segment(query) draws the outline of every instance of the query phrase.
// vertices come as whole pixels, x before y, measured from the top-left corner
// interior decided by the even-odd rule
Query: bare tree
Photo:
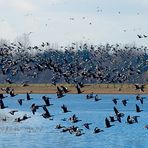
[[[5,45],[9,45],[10,43],[10,41],[2,38],[0,40],[0,47],[4,47]]]
[[[31,46],[30,35],[29,33],[24,33],[21,35],[16,37],[15,42],[18,46],[20,46],[22,50],[27,51],[28,47]]]

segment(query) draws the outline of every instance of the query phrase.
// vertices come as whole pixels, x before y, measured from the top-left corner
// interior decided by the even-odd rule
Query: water
[[[40,105],[45,103],[42,99],[43,94],[31,94],[32,100],[27,101],[27,100],[24,101],[22,106],[19,105],[17,100],[21,98],[26,100],[26,95],[19,94],[12,98],[8,96],[4,101],[5,105],[10,108],[2,109],[0,111],[0,117],[6,116],[9,117],[7,122],[0,121],[0,148],[10,147],[35,148],[58,148],[56,147],[64,148],[99,148],[97,147],[106,148],[147,148],[148,144],[148,130],[144,126],[148,124],[148,95],[142,95],[142,97],[147,97],[144,100],[144,104],[140,104],[140,102],[136,100],[136,95],[98,95],[103,100],[96,102],[92,99],[87,100],[85,94],[79,95],[69,94],[60,99],[56,99],[56,95],[52,94],[46,95],[47,96],[53,98],[50,100],[53,105],[48,107],[49,112],[54,115],[53,120],[45,119],[41,116],[43,110],[41,107],[33,116],[30,108],[31,104],[36,103],[34,104]],[[110,115],[114,115],[113,107],[115,106],[121,112],[125,113],[125,115],[122,119],[122,124],[116,121],[111,124],[115,125],[109,128],[105,128],[105,124],[104,119]],[[78,137],[68,132],[62,133],[60,129],[55,129],[55,127],[58,123],[67,127],[73,125],[78,126],[83,129],[84,135]],[[138,119],[138,123],[130,124],[126,124],[126,119],[128,115],[136,115],[140,116]],[[76,114],[77,117],[83,121],[72,123],[68,121],[62,121],[63,118],[68,118],[74,114]],[[17,117],[22,117],[25,113],[32,118],[28,119],[19,123],[13,121]],[[67,113],[63,113],[61,107],[64,103],[72,112]],[[104,132],[93,134],[94,127],[98,127],[104,130]],[[18,109],[19,111],[14,116],[8,113],[11,109]],[[135,104],[139,105],[143,111],[139,113],[136,113],[135,108]],[[127,106],[123,106],[121,100],[124,98],[129,99]],[[90,125],[90,129],[87,129],[82,126],[86,122],[93,123]],[[112,98],[115,97],[119,99],[117,105],[113,105]]]

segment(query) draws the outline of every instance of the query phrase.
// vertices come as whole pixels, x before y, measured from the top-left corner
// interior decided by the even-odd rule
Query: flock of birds
[[[80,18],[83,20],[86,20],[86,24],[89,24],[90,26],[94,24],[95,20],[90,19],[87,15]],[[97,6],[95,12],[96,10],[97,15],[100,14],[104,13],[102,12],[108,13],[104,11],[103,10],[100,6]],[[27,17],[31,17],[36,22],[37,20],[34,16],[34,14],[30,12],[27,13],[23,16]],[[49,20],[50,22],[52,19],[53,18],[51,18],[45,19],[46,22],[42,24],[46,27],[50,26]],[[73,22],[78,19],[81,19],[77,17],[70,17],[65,20],[69,19],[72,23]],[[137,34],[137,36],[139,39],[143,38],[147,38],[147,35],[143,35]],[[117,12],[114,12],[114,14],[121,15],[125,13],[120,11],[115,11]],[[136,28],[132,29],[134,31],[138,31],[142,29],[140,28]],[[138,16],[142,14],[138,12],[135,12],[135,16],[136,15]],[[124,28],[123,32],[127,32],[126,28],[125,30]],[[1,19],[1,21],[4,21],[4,19]],[[83,38],[85,38],[84,36]]]
[[[127,46],[129,45],[122,46],[118,44],[114,45],[107,44],[105,45],[92,45],[85,43],[80,44],[74,43],[66,47],[61,46],[57,49],[53,49],[50,43],[44,42],[39,46],[31,46],[25,47],[22,43],[18,42],[16,43],[4,44],[0,45],[0,83],[10,83],[8,84],[17,83],[50,83],[54,84],[63,83],[76,84],[81,82],[90,84],[91,83],[133,83],[147,83],[148,79],[147,77],[148,65],[148,51],[147,47],[143,47]]]
[[[25,86],[28,83],[51,83],[55,85],[59,83],[64,83],[75,84],[78,95],[82,93],[81,87],[85,87],[86,83],[132,83],[139,83],[143,84],[148,82],[148,51],[147,47],[139,47],[124,45],[126,46],[121,46],[118,44],[112,45],[108,44],[104,45],[95,45],[84,43],[81,44],[73,43],[69,46],[65,47],[62,46],[57,49],[53,49],[49,42],[44,42],[39,46],[29,46],[27,47],[20,42],[16,42],[18,43],[2,44],[0,46],[0,83],[7,83],[11,84],[16,83],[21,83]],[[64,118],[60,120],[70,122],[74,125],[66,127],[65,125],[58,124],[54,127],[62,132],[68,132],[76,136],[81,136],[85,134],[83,128],[90,130],[93,123],[88,122],[84,123],[81,119],[79,119],[74,112],[69,118]],[[42,100],[44,101],[44,104],[39,105],[35,103],[31,104],[30,109],[32,116],[29,116],[26,114],[21,117],[14,118],[14,122],[22,122],[30,118],[35,115],[39,108],[42,108],[43,112],[41,115],[44,119],[54,120],[54,116],[49,112],[48,107],[52,105],[50,98],[46,96],[42,96]],[[121,123],[123,118],[125,117],[125,113],[120,112],[116,105],[118,104],[118,98],[113,98],[112,101],[114,105],[113,108],[114,114],[104,118],[105,128],[109,128],[113,126],[113,123],[117,122]],[[126,124],[133,124],[138,123],[138,119],[140,118],[137,113],[143,111],[136,102],[135,107],[135,116],[128,115],[126,118]],[[61,99],[68,93],[68,89],[64,86],[57,86],[57,98]],[[9,87],[0,89],[5,93],[10,95],[10,97],[16,97],[15,90]],[[0,110],[4,109],[9,107],[3,101],[8,98],[1,94],[0,94]],[[97,102],[103,100],[97,95],[92,94],[86,94],[86,100],[93,99]],[[29,91],[26,95],[26,99],[18,99],[18,105],[22,106],[24,102],[32,99]],[[72,112],[64,103],[61,107],[63,114],[72,113]],[[143,105],[145,97],[142,97],[138,94],[136,97],[136,101],[142,103]],[[93,133],[96,134],[104,131],[105,130],[98,127],[93,128]],[[135,89],[139,90],[144,92],[144,85],[135,84]],[[126,107],[128,103],[128,99],[122,99],[121,102]],[[137,34],[137,37],[140,39],[148,37],[147,35],[143,35]],[[18,109],[9,111],[9,114],[14,116]],[[79,127],[74,124],[81,121],[83,126]],[[1,121],[6,122],[8,118],[4,117]],[[97,7],[97,12],[102,12],[101,8]],[[74,22],[75,18],[72,17],[68,19]],[[148,129],[148,125],[145,125],[145,128]],[[26,14],[26,16],[33,15],[31,14]],[[46,22],[45,27],[49,26]],[[89,25],[92,25],[92,22],[89,22]],[[81,18],[86,20],[86,17]],[[119,15],[122,12],[118,12]],[[31,34],[32,32],[28,33]]]
[[[83,93],[81,89],[87,83],[142,83],[140,84],[147,83],[148,57],[147,47],[142,47],[128,46],[126,45],[122,47],[119,44],[113,45],[108,44],[104,45],[91,45],[86,43],[82,44],[73,43],[72,45],[65,47],[61,46],[58,50],[51,48],[51,44],[47,42],[40,45],[42,46],[30,46],[26,48],[22,43],[19,42],[15,44],[13,43],[0,45],[0,83],[22,83],[24,87],[29,83],[51,83],[55,85],[59,83],[64,83],[75,84],[78,95],[79,94]],[[34,103],[30,106],[33,115],[35,115],[40,107],[44,112],[40,115],[47,119],[54,120],[54,116],[49,113],[48,106],[52,105],[49,98],[43,95],[44,104],[38,105]],[[105,127],[108,128],[112,126],[112,122],[119,121],[117,122],[122,122],[122,119],[125,115],[118,110],[116,106],[118,99],[114,98],[113,101],[114,105],[113,110],[116,114],[105,118]],[[66,127],[60,124],[56,125],[56,129],[61,129],[61,132],[68,132],[77,136],[85,134],[81,127],[74,126]],[[68,90],[65,86],[57,86],[57,98],[63,98],[68,91]],[[66,122],[69,121],[73,123],[83,122],[74,114],[67,119],[62,120]],[[138,116],[133,116],[127,115],[127,124],[133,124],[138,122]],[[9,87],[5,88],[1,88],[1,90],[13,97],[16,95],[14,89]],[[26,94],[26,99],[18,99],[18,103],[21,107],[24,101],[33,99],[29,96],[31,92]],[[2,99],[6,99],[3,94],[0,94],[0,108],[3,109],[7,107]],[[98,96],[93,94],[87,94],[86,99],[90,99],[94,98],[96,102],[101,100]],[[32,117],[25,115],[21,117],[15,118],[15,122],[21,122]],[[61,110],[65,113],[72,112],[64,103],[61,107]],[[145,85],[141,85],[135,84],[135,89],[139,90],[144,92]],[[98,127],[93,128],[93,133],[103,132],[103,130]],[[83,127],[89,130],[92,123],[83,123]],[[139,95],[135,98],[143,104],[144,98]],[[9,113],[13,116],[19,110],[11,110]],[[142,111],[137,103],[135,106],[137,112]],[[125,107],[129,100],[123,99],[122,102]],[[7,122],[7,117],[2,120]],[[148,124],[144,127],[148,128]]]
[[[69,118],[65,118],[61,119],[62,121],[74,123],[72,124],[74,125],[70,126],[67,127],[58,123],[55,127],[55,129],[60,129],[62,133],[63,132],[70,132],[68,133],[73,134],[76,136],[80,136],[86,134],[82,131],[85,130],[82,128],[91,129],[91,125],[94,124],[89,122],[83,123],[82,123],[82,127],[75,126],[75,123],[79,122],[84,122],[76,116],[77,115],[73,113]],[[27,114],[23,115],[25,116],[15,118],[14,121],[15,122],[21,122],[28,119],[28,118],[32,118],[35,115],[39,108],[42,108],[43,112],[41,115],[43,118],[51,120],[54,120],[54,115],[51,115],[51,114],[48,109],[49,106],[53,105],[50,100],[52,98],[50,98],[46,96],[42,96],[42,99],[44,103],[39,105],[40,104],[32,103],[30,107],[30,111],[32,112],[32,116],[27,116]],[[104,119],[105,127],[105,128],[109,128],[114,125],[112,123],[117,121],[117,122],[121,123],[123,118],[125,117],[125,113],[121,112],[118,110],[116,105],[119,103],[119,99],[117,98],[113,98],[112,101],[114,105],[113,107],[114,115],[111,115],[107,117]],[[62,99],[69,91],[67,87],[63,86],[57,86],[57,99]],[[135,98],[137,101],[135,105],[135,112],[140,113],[138,112],[144,111],[139,107],[138,103],[143,104],[144,104],[144,99],[146,99],[146,97],[142,97],[139,93]],[[140,118],[140,116],[139,116],[135,113],[137,115],[133,116],[129,115],[126,117],[126,123],[131,124],[138,123],[138,118]],[[97,103],[98,100],[99,102],[103,99],[99,97],[98,94],[93,94],[93,92],[91,93],[86,95],[86,100],[94,99]],[[30,92],[26,94],[26,99],[17,99],[18,105],[22,106],[24,102],[33,99],[30,95],[31,92]],[[0,109],[4,109],[9,107],[7,106],[6,106],[3,100],[7,99],[8,95],[7,97],[3,95],[3,94],[2,92],[0,95]],[[6,93],[10,95],[10,97],[13,97],[17,95],[18,94],[14,94],[14,90],[10,88],[9,89],[3,88],[4,93]],[[65,114],[71,112],[73,112],[72,111],[68,109],[67,105],[63,104],[60,109],[64,112],[62,113]],[[86,86],[80,83],[76,85],[76,89],[78,94],[80,94],[82,93],[81,88]],[[99,133],[104,131],[105,130],[98,128],[100,127],[96,127],[92,130],[94,134]],[[120,100],[124,107],[126,107],[128,103],[129,100],[127,99],[123,99],[121,100]],[[144,91],[143,85],[137,85],[136,83],[135,88],[137,90]],[[10,110],[9,113],[10,114],[13,116],[19,110],[15,109],[14,110]],[[6,117],[2,119],[3,123],[7,121],[7,117],[5,116]],[[148,125],[145,125],[145,128],[148,129]]]

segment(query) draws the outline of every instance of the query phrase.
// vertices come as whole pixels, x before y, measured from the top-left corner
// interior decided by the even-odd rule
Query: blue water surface
[[[5,115],[9,117],[9,120],[5,122],[0,120],[0,148],[5,148],[9,147],[14,148],[59,148],[123,148],[148,148],[148,131],[145,127],[148,123],[148,95],[142,95],[142,97],[145,97],[143,104],[136,100],[136,95],[117,95],[113,94],[109,95],[100,94],[98,95],[102,100],[95,102],[94,99],[87,99],[85,94],[77,95],[79,94],[66,94],[63,98],[57,99],[55,94],[46,94],[46,96],[51,97],[50,102],[54,105],[47,107],[49,111],[53,116],[53,120],[45,119],[40,115],[44,112],[42,108],[38,109],[35,115],[32,114],[30,107],[33,103],[40,105],[45,104],[41,97],[45,94],[31,94],[32,99],[28,101],[26,99],[26,95],[20,94],[13,97],[7,97],[3,100],[6,106],[10,107],[5,109],[0,109],[0,117]],[[105,127],[105,118],[115,114],[113,108],[115,106],[121,112],[125,114],[120,124],[118,121],[111,123],[115,126],[108,128]],[[66,126],[66,127],[74,125],[79,127],[83,129],[84,135],[78,137],[74,135],[67,132],[63,133],[60,129],[55,129],[55,126],[60,123],[60,124]],[[136,115],[140,116],[138,119],[138,123],[130,124],[126,123],[126,119],[128,115],[134,116]],[[69,121],[63,121],[60,119],[66,118],[66,119],[73,115],[74,113],[81,121],[76,123],[72,123]],[[32,117],[28,119],[19,123],[13,121],[17,117],[21,117],[25,114]],[[64,103],[71,112],[63,113],[61,107]],[[105,131],[95,134],[93,133],[94,127],[98,127]],[[92,123],[89,130],[82,126],[85,122]],[[135,104],[139,105],[143,111],[137,114]],[[128,99],[127,107],[122,105],[121,99]],[[16,109],[19,111],[13,115],[9,114],[9,110]],[[25,99],[22,106],[19,105],[17,99]],[[112,98],[119,98],[117,105],[114,105]]]

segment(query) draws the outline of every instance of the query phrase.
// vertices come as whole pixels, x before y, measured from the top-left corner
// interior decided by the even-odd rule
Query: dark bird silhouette
[[[44,96],[42,98],[44,101],[47,107],[48,106],[52,105],[54,104],[51,104],[49,100],[51,98]]]
[[[118,120],[121,124],[121,117],[119,113],[117,116],[117,122]]]
[[[57,97],[60,98],[64,96],[63,93],[62,89],[57,86]]]
[[[0,99],[0,109],[4,109],[5,107],[4,103],[2,99]]]
[[[116,117],[119,113],[119,112],[115,106],[114,108],[113,108],[116,115]]]
[[[61,98],[64,97],[62,90],[61,92],[57,92],[57,98]]]
[[[117,98],[113,98],[112,100],[116,106],[117,103],[118,98],[117,100]]]
[[[19,117],[15,119],[15,122],[20,122],[29,118],[31,118],[31,116],[27,116],[27,114],[26,114],[21,118]]]
[[[61,86],[62,89],[64,93],[68,93],[68,91],[67,87]]]
[[[144,92],[144,85],[135,84],[136,90],[142,90],[140,91]]]
[[[82,93],[81,88],[79,84],[76,85],[77,93],[80,94]]]
[[[93,124],[91,123],[84,123],[83,126],[88,129],[90,129],[89,125]]]
[[[38,108],[39,107],[34,104],[31,105],[31,110],[33,114],[34,115],[36,111]]]
[[[0,94],[0,99],[1,99],[5,98],[3,94]]]
[[[123,99],[122,102],[125,107],[127,104],[128,99],[127,101],[127,99]]]
[[[65,128],[65,126],[61,126],[61,124],[57,124],[59,125],[56,125],[55,129],[58,129]]]
[[[147,38],[148,36],[147,35],[143,35],[143,37]]]
[[[138,105],[136,103],[136,112],[141,112],[142,111]]]
[[[9,93],[11,97],[17,96],[15,95],[13,90],[12,89]]]
[[[28,82],[22,82],[21,85],[22,83],[22,87],[25,87],[30,85],[26,83]]]
[[[114,111],[116,115],[118,121],[121,122],[121,117],[125,116],[124,115],[124,113],[120,113],[117,109],[118,108],[114,107]]]
[[[77,130],[75,134],[75,136],[81,136],[85,134],[86,133],[82,133],[81,130]]]
[[[139,94],[136,96],[136,100],[139,100],[142,105],[144,103],[143,99],[144,101],[145,97],[141,97]]]
[[[27,96],[27,100],[31,100],[32,99],[29,94],[28,91],[26,95],[27,95],[26,98]]]
[[[134,119],[129,116],[131,115],[128,115],[127,119],[127,123],[131,124],[135,123]]]
[[[66,108],[68,107],[63,104],[61,107],[64,113],[70,112],[72,111],[70,111]]]
[[[6,83],[7,81],[10,85],[11,84],[13,83],[11,79],[7,78],[9,79],[6,79]]]
[[[92,99],[94,96],[93,97],[93,92],[91,92],[91,93],[86,95],[87,100],[88,99]]]
[[[90,98],[90,99],[94,97],[93,94],[93,92],[91,92],[89,96]]]
[[[103,130],[102,130],[97,127],[96,126],[93,133],[97,133],[105,131]]]
[[[52,115],[51,115],[46,107],[47,106],[43,106],[43,110],[46,112],[41,115],[46,119],[46,118],[50,118],[54,116]]]
[[[142,36],[140,35],[136,35],[139,37],[137,38],[142,38]]]
[[[14,115],[15,112],[18,112],[18,110],[13,110],[9,112],[11,115]]]
[[[142,97],[138,100],[140,100],[141,104],[143,104],[143,99],[145,98]]]
[[[116,121],[114,118],[114,116],[109,116],[110,120],[110,122],[112,122]]]
[[[65,132],[70,131],[70,128],[65,128],[67,127],[63,128],[61,132]]]
[[[22,101],[23,103],[24,99],[19,99],[17,100],[20,105],[22,106]]]
[[[58,86],[57,85],[57,90],[58,92],[62,92],[62,89]]]
[[[95,96],[95,100],[96,102],[100,100],[102,99],[98,97],[98,95]]]
[[[22,120],[27,120],[25,119],[31,118],[31,116],[27,116],[27,114],[25,114],[22,118]]]
[[[78,119],[78,116],[77,118],[75,114],[67,120],[71,121],[72,123],[76,123],[80,121],[82,121]]]
[[[7,121],[7,118],[5,117],[1,120],[3,121]]]
[[[74,18],[69,18],[70,20],[74,20]]]
[[[21,122],[22,121],[20,117],[19,117],[15,119],[15,122]]]
[[[67,120],[66,118],[64,118],[60,120],[64,121],[68,121]]]
[[[138,124],[138,117],[141,117],[139,116],[134,116],[130,117],[133,118],[136,124],[137,122]]]
[[[106,119],[105,117],[105,122],[106,128],[107,128],[111,127],[110,122],[107,117]]]
[[[141,97],[139,93],[136,97],[136,100],[139,100]]]
[[[85,85],[81,82],[80,82],[77,84],[81,87],[79,88],[83,88],[84,86]]]

